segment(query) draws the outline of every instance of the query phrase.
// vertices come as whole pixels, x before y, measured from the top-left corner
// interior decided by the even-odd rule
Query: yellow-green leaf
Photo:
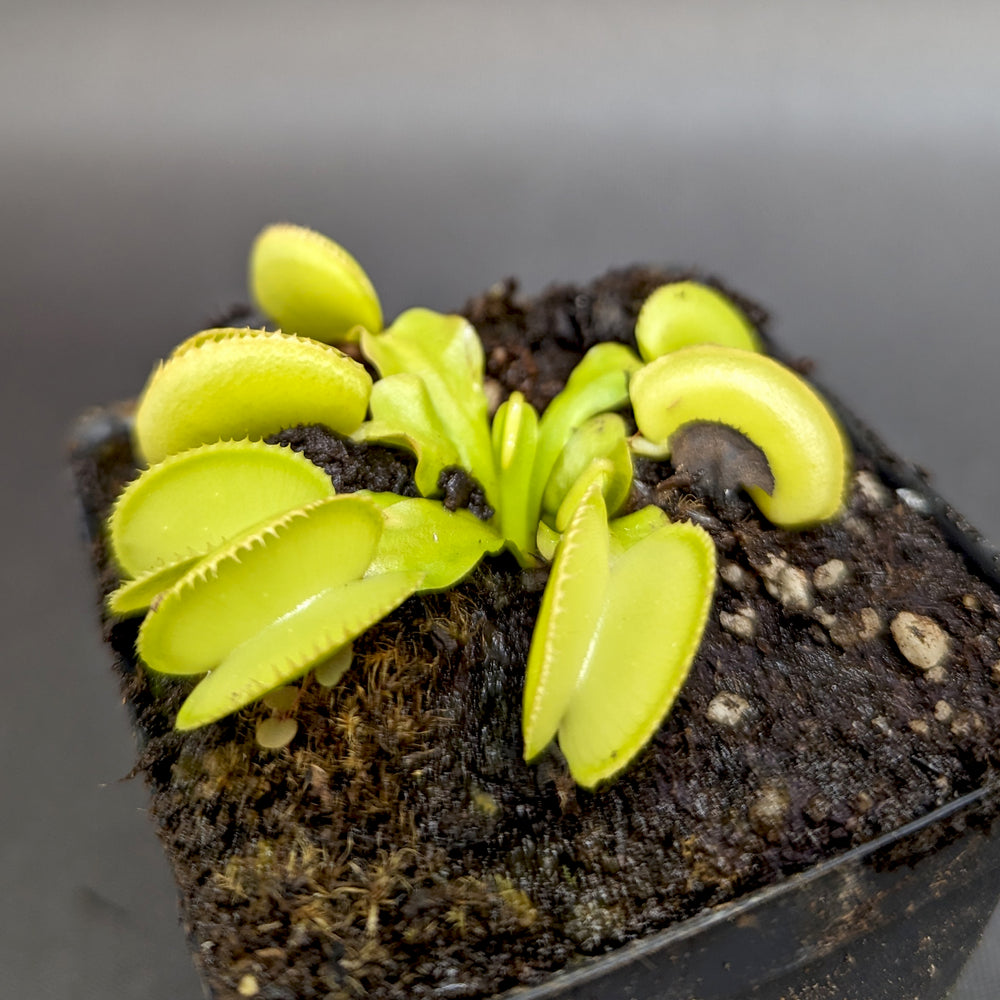
[[[503,546],[503,538],[489,525],[466,510],[449,511],[438,501],[419,498],[405,498],[383,508],[384,527],[366,576],[402,571],[419,571],[423,576],[420,591],[444,590],[452,587],[474,569],[484,556],[496,554]]]
[[[662,509],[653,505],[648,505],[631,514],[612,520],[609,524],[611,539],[611,553],[613,559],[656,530],[670,524],[669,518]]]
[[[443,469],[461,464],[460,456],[433,404],[423,379],[411,373],[402,373],[382,378],[374,384],[370,400],[371,420],[365,422],[351,436],[356,440],[377,442],[406,448],[415,454],[418,460],[415,475],[417,489],[426,497],[438,494],[439,477]]]
[[[545,561],[550,562],[554,559],[556,549],[562,535],[543,521],[539,521],[536,533],[536,545],[539,553]]]
[[[153,604],[160,595],[170,589],[198,563],[201,557],[196,556],[147,571],[133,579],[125,581],[109,595],[106,603],[110,613],[119,617],[126,617],[143,613]]]
[[[598,489],[605,498],[609,492],[609,484],[615,473],[614,466],[610,459],[601,458],[591,461],[566,493],[555,517],[555,529],[559,532],[564,532],[572,519],[580,503],[592,489]]]
[[[664,285],[655,290],[644,302],[636,321],[635,336],[643,360],[649,361],[681,348],[701,344],[714,344],[754,351],[760,351],[760,342],[756,331],[739,309],[718,291],[693,281],[684,281]]]
[[[576,482],[592,462],[604,458],[611,464],[604,486],[605,500],[609,514],[615,514],[628,499],[632,483],[633,469],[624,420],[615,413],[602,413],[587,420],[573,432],[555,463],[544,492],[542,508],[548,519],[553,519]]]
[[[715,549],[709,534],[689,523],[674,523],[656,530],[623,552],[613,563],[593,641],[589,646],[582,678],[559,725],[559,743],[575,782],[588,789],[619,772],[639,753],[662,723],[686,678],[697,651],[711,605],[715,573]]]
[[[537,495],[539,505],[555,463],[574,430],[596,414],[624,407],[629,401],[628,386],[629,378],[642,364],[632,350],[619,343],[608,342],[599,344],[589,350],[574,369],[562,391],[554,398],[540,418],[536,456],[532,477],[532,506]]]
[[[537,504],[538,497],[532,494],[531,482],[538,437],[538,414],[520,392],[514,392],[498,409],[493,419],[492,432],[494,456],[499,478],[498,499],[501,531],[507,542],[522,565],[531,565],[534,561],[532,553],[535,548],[535,536],[540,514]]]
[[[371,562],[383,525],[382,513],[366,499],[339,495],[285,515],[254,534],[242,538],[195,565],[176,585],[165,593],[157,607],[148,614],[139,632],[138,654],[150,668],[164,673],[189,674],[213,669],[237,647],[268,626],[313,600],[316,595],[362,576]]]
[[[225,659],[198,684],[181,707],[174,725],[182,730],[195,728],[217,720],[253,702],[268,692],[302,676],[332,653],[373,625],[415,592],[421,580],[421,573],[414,572],[383,575],[339,584],[313,595],[250,636],[227,655]]]
[[[655,445],[666,445],[674,431],[694,421],[714,421],[737,429],[764,452],[774,477],[774,489],[770,496],[757,486],[748,489],[755,503],[772,522],[783,527],[801,527],[834,517],[841,509],[849,476],[850,456],[847,440],[833,414],[813,388],[795,373],[767,356],[733,348],[702,346],[685,348],[654,360],[634,375],[630,389],[634,412],[640,432]]]
[[[135,419],[135,436],[139,452],[149,464],[201,444],[230,439],[261,438],[286,427],[302,423],[322,424],[335,431],[349,435],[365,418],[372,382],[363,366],[329,345],[289,335],[247,330],[227,330],[198,335],[194,345],[183,345],[153,373],[139,402]]]
[[[135,577],[202,555],[265,520],[334,494],[332,483],[325,472],[289,448],[248,441],[233,441],[201,446],[170,457],[147,470],[125,488],[115,504],[107,525],[114,558],[125,574]]]
[[[264,313],[274,319],[284,331],[330,343],[358,340],[359,326],[376,333],[382,329],[382,312],[376,292],[368,276],[355,259],[343,247],[319,233],[295,225],[280,224],[267,227],[255,239],[250,253],[248,278],[252,297]]]
[[[553,739],[586,668],[589,650],[603,605],[609,570],[609,538],[603,497],[598,489],[592,489],[578,506],[569,526],[559,542],[535,627],[527,664],[522,722],[525,760],[530,760],[539,754]]]

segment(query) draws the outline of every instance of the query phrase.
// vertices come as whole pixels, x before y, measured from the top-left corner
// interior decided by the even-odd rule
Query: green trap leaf
[[[754,351],[760,351],[760,342],[756,331],[739,309],[718,291],[693,281],[669,283],[657,289],[645,300],[637,318],[635,336],[642,357],[647,362],[679,349],[700,344],[712,344]]]
[[[631,382],[631,396],[637,424],[642,435],[655,445],[666,445],[674,432],[688,424],[704,421],[722,423],[740,432],[764,452],[774,478],[774,488],[770,496],[757,486],[747,488],[755,503],[772,522],[783,527],[801,527],[834,517],[841,509],[849,476],[850,454],[845,435],[827,405],[805,380],[773,359],[760,354],[717,346],[689,347],[661,357],[636,373]]]
[[[201,556],[264,521],[334,494],[332,484],[325,472],[289,448],[248,441],[232,441],[206,445],[172,456],[145,471],[119,495],[107,524],[114,559],[127,575],[135,577]]]
[[[603,497],[598,489],[592,489],[579,505],[557,549],[536,622],[527,664],[522,722],[525,760],[531,760],[544,750],[554,737],[587,666],[588,654],[603,605],[609,571],[609,538]]]
[[[557,735],[575,782],[589,789],[623,769],[646,744],[666,716],[688,672],[704,630],[714,588],[715,550],[710,535],[694,525],[664,523],[663,513],[633,515],[611,533],[601,492],[593,486],[578,506],[557,548],[529,654],[524,700],[523,727],[525,759],[531,760]]]
[[[152,374],[136,409],[135,434],[138,451],[150,464],[199,445],[221,440],[258,439],[298,423],[319,423],[346,435],[358,428],[366,414],[372,381],[364,367],[331,346],[289,335],[247,330],[206,331],[182,346]]]
[[[217,720],[255,701],[268,692],[302,676],[332,653],[369,628],[415,592],[421,581],[420,573],[392,573],[335,585],[312,595],[250,636],[232,650],[195,688],[181,707],[175,725],[180,730],[193,729]]]
[[[235,649],[272,624],[293,614],[324,592],[361,577],[371,563],[382,528],[382,515],[372,503],[353,496],[338,496],[290,513],[200,562],[168,592],[146,618],[139,632],[138,652],[148,666],[163,673],[191,674],[213,669]]]
[[[715,572],[715,547],[708,533],[689,522],[662,526],[631,546],[613,561],[601,614],[580,683],[559,725],[559,744],[576,782],[589,789],[619,772],[637,755],[660,726],[685,681],[701,640],[713,596]]]
[[[368,276],[355,259],[339,244],[312,230],[288,224],[267,226],[255,239],[250,253],[248,278],[252,297],[264,313],[276,320],[284,331],[328,343],[358,341],[359,326],[376,333],[382,329],[382,312],[376,292]]]

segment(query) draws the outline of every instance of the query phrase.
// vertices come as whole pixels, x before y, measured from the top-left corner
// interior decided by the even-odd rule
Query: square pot
[[[509,982],[496,994],[530,1000],[559,997],[592,1000],[735,1000],[757,996],[807,1000],[867,1000],[944,997],[974,946],[1000,894],[1000,839],[992,835],[998,800],[990,759],[983,764],[983,781],[895,828],[842,849],[806,864],[774,861],[773,871],[755,873],[760,885],[743,892],[736,884],[727,900],[712,892],[694,914],[595,956],[575,955],[564,969],[528,974],[529,985],[508,989]],[[183,738],[171,735],[147,708],[150,694],[132,653],[135,625],[104,620],[141,747],[140,764],[157,793],[156,815],[177,871],[192,948],[213,997],[250,996],[288,1000],[296,995],[290,986],[270,984],[266,972],[283,948],[248,948],[245,962],[216,964],[213,929],[195,915],[190,896],[212,877],[203,860],[199,884],[187,857],[178,856],[176,834],[188,806],[175,786],[185,784]],[[894,456],[842,406],[835,406],[864,466],[891,503],[939,528],[941,535],[995,597],[1000,587],[997,553],[930,489],[918,470]],[[133,470],[126,411],[110,409],[90,415],[78,427],[71,452],[103,594],[114,579],[101,538],[109,499]],[[350,996],[352,970],[341,962],[343,954],[327,940],[325,954],[304,942],[330,996]],[[411,992],[413,996],[482,997],[483,991],[456,972]],[[393,908],[410,907],[419,922],[421,902],[412,887],[398,889]],[[469,308],[477,325],[492,305],[485,299]],[[549,294],[548,304],[580,297],[558,289]],[[218,861],[226,858],[226,845],[208,850]],[[600,942],[581,946],[580,952],[610,947]],[[492,705],[480,689],[479,711]],[[935,755],[920,766],[941,769]],[[490,811],[493,789],[486,791],[484,810]],[[213,877],[230,878],[228,871],[216,870]],[[205,848],[192,842],[192,857]],[[234,924],[243,919],[233,904]],[[234,897],[247,890],[237,883]],[[627,309],[614,322],[627,320]]]

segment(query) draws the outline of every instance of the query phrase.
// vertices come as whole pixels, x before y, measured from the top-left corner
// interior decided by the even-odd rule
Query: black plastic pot
[[[556,974],[542,985],[505,992],[502,1000],[792,1000],[943,1000],[976,945],[1000,895],[1000,835],[993,832],[1000,796],[995,788],[983,787],[902,828],[768,888],[753,893],[604,956]],[[842,406],[833,401],[858,451],[873,457],[884,479],[905,502],[936,518],[948,538],[985,580],[1000,591],[1000,553],[932,490],[919,469],[891,454],[879,439]],[[98,462],[126,439],[126,419],[112,409],[92,413],[78,424],[71,447],[74,464]],[[82,479],[80,493],[87,531],[94,539],[102,526]]]
[[[1000,893],[1000,838],[991,835],[989,818],[995,810],[995,795],[984,788],[940,809],[921,820],[797,876],[682,923],[530,989],[504,994],[512,1000],[746,1000],[751,997],[790,1000],[939,1000],[947,994],[978,941]]]

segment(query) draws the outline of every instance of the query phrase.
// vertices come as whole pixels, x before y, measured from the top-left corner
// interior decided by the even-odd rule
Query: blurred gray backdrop
[[[516,273],[530,292],[553,280],[585,280],[613,265],[647,261],[701,264],[772,307],[783,343],[818,362],[818,373],[902,452],[935,471],[937,487],[990,536],[1000,539],[1000,483],[996,455],[1000,361],[1000,10],[995,3],[837,2],[586,3],[358,2],[19,2],[0,0],[0,409],[4,426],[0,505],[7,531],[2,550],[0,749],[0,974],[3,996],[179,1000],[200,994],[177,923],[173,890],[136,782],[121,782],[133,763],[133,745],[98,638],[92,596],[62,453],[72,416],[88,405],[135,394],[156,358],[243,292],[245,248],[262,224],[283,219],[310,224],[349,246],[372,275],[390,315],[411,303],[451,309],[499,278]],[[1000,926],[995,926],[960,985],[955,1000],[997,996]]]

